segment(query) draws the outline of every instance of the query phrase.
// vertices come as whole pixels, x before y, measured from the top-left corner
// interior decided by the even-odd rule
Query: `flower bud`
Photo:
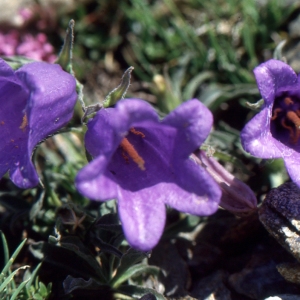
[[[222,191],[222,195],[221,200],[219,205],[223,208],[239,216],[244,216],[257,209],[257,201],[256,197],[251,189],[244,183],[235,177],[224,168],[216,159],[211,156],[207,156],[204,151],[201,150],[196,152],[192,155],[192,159],[198,164],[205,168],[206,170],[214,179],[219,185]]]

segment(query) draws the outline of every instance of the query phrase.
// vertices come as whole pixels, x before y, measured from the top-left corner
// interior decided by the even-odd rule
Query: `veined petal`
[[[280,158],[283,154],[288,156],[291,150],[272,136],[270,129],[270,110],[265,108],[256,115],[246,124],[244,128],[241,132],[241,139],[244,150],[255,156],[266,159]]]
[[[162,193],[164,194],[163,187],[161,189],[158,185],[155,189],[151,188],[144,189],[134,193],[120,188],[118,195],[118,207],[120,218],[125,236],[131,246],[142,251],[147,251],[152,249],[158,242],[163,232],[166,217],[165,204],[161,201]]]
[[[35,169],[31,160],[32,153],[37,144],[66,124],[72,116],[73,109],[77,98],[75,79],[69,74],[65,72],[57,65],[51,65],[43,62],[31,63],[25,65],[15,72],[11,68],[4,60],[0,59],[0,86],[1,90],[0,101],[1,105],[0,116],[0,137],[1,141],[0,148],[0,175],[1,177],[9,170],[12,181],[18,186],[22,188],[29,188],[37,185],[39,180]]]
[[[269,104],[274,101],[275,97],[278,92],[286,90],[287,87],[295,85],[297,82],[297,75],[290,66],[278,60],[271,59],[271,60],[261,64],[253,70],[254,72],[258,87],[261,94],[266,103]]]
[[[88,122],[88,130],[85,137],[85,144],[87,149],[92,156],[105,155],[111,155],[116,149],[131,127],[135,127],[135,124],[144,125],[150,124],[159,122],[156,112],[149,104],[144,101],[135,99],[129,99],[127,100],[122,100],[117,103],[116,108],[103,109],[98,112],[93,119]]]
[[[0,176],[2,177],[13,164],[13,163],[23,159],[24,151],[26,152],[28,132],[25,132],[20,128],[23,121],[24,114],[27,98],[29,94],[27,90],[19,83],[17,79],[12,78],[10,74],[8,80],[4,77],[2,81],[0,80],[1,93],[0,100],[1,104],[0,115],[0,141],[1,139],[0,148]],[[3,70],[2,67],[4,67],[4,75],[6,72],[7,67],[0,59],[0,74]]]
[[[85,196],[90,198],[94,200],[99,200],[103,201],[113,199],[117,197],[117,184],[104,175],[108,162],[105,156],[99,156],[79,171],[75,180],[76,187],[80,193],[84,194]]]
[[[28,125],[30,132],[28,144],[28,151],[31,153],[36,144],[65,125],[71,118],[73,114],[73,109],[75,105],[77,97],[76,90],[76,83],[74,77],[68,73],[63,71],[59,65],[40,62],[36,62],[27,64],[16,71],[16,74],[30,92],[30,98],[28,99],[26,113],[27,113]]]
[[[174,155],[176,158],[179,157],[186,158],[202,144],[205,140],[209,134],[212,126],[213,120],[212,114],[209,109],[205,106],[197,99],[193,99],[185,102],[165,117],[162,123],[176,128],[177,132],[176,137],[174,141],[176,148],[174,146]]]
[[[190,159],[179,165],[180,169],[176,174],[176,182],[172,183],[166,184],[165,189],[166,196],[165,203],[178,210],[187,213],[204,216],[213,214],[218,208],[221,196],[221,191],[219,187],[212,177],[208,174],[206,170],[198,165]]]

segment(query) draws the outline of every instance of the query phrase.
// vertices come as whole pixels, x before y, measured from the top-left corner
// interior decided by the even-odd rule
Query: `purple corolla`
[[[37,185],[39,181],[37,173],[31,160],[32,153],[37,144],[50,135],[54,133],[68,122],[72,116],[77,97],[76,90],[76,83],[74,77],[62,70],[60,66],[41,62],[35,62],[27,64],[16,71],[12,70],[11,68],[4,60],[0,59],[0,88],[1,92],[0,99],[1,106],[0,113],[0,178],[8,171],[13,182],[20,188],[30,188]]]
[[[158,116],[152,106],[142,100],[132,99],[118,101],[115,108],[102,109],[87,124],[88,128],[85,138],[85,147],[94,159],[78,173],[76,180],[76,186],[82,194],[92,199],[103,201],[116,198],[118,202],[118,210],[125,235],[130,245],[140,250],[145,251],[152,249],[158,242],[164,229],[166,214],[166,204],[182,212],[198,215],[210,215],[217,210],[221,195],[220,189],[216,183],[205,170],[189,158],[190,154],[200,146],[209,134],[212,124],[212,113],[201,103],[195,99],[185,102],[163,119],[159,120]]]
[[[299,171],[300,151],[300,79],[290,66],[281,61],[272,59],[256,67],[254,71],[259,90],[264,100],[264,104],[261,111],[247,124],[241,133],[242,144],[245,150],[254,156],[266,159],[283,158],[285,165],[290,176],[293,181],[300,186],[300,173]]]

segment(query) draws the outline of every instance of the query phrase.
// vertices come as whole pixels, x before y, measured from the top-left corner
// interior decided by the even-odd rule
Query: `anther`
[[[294,104],[294,103],[290,97],[286,97],[284,100],[285,105],[289,106],[290,105]]]
[[[296,128],[300,129],[300,119],[297,114],[293,111],[288,111],[286,115],[289,120],[294,124],[295,124]]]
[[[288,111],[286,115],[288,120],[290,120],[295,126],[295,132],[291,126],[283,126],[286,128],[290,131],[290,137],[292,138],[292,142],[296,144],[300,136],[300,119],[296,112],[292,111]],[[283,121],[282,124],[286,125]]]
[[[21,126],[19,128],[23,130],[23,132],[25,128],[28,124],[27,116],[26,113],[23,117]]]
[[[282,109],[281,108],[277,108],[275,109],[274,109],[272,118],[271,119],[271,120],[275,120],[278,116],[278,113],[282,112]]]
[[[134,130],[136,129],[133,127],[131,129],[130,127],[130,132],[134,134],[142,137],[143,139],[145,137],[145,133],[144,135],[141,131]]]
[[[145,162],[141,156],[138,153],[135,149],[133,145],[129,142],[127,138],[123,138],[123,139],[121,142],[120,147],[127,153],[138,166],[141,170],[145,170]]]

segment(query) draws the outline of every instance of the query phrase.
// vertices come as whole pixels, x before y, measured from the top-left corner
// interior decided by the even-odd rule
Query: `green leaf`
[[[27,239],[24,239],[15,251],[11,257],[6,264],[1,273],[0,279],[1,278],[3,278],[10,268],[17,256],[22,249],[25,244]],[[2,237],[3,239],[3,236]]]
[[[35,293],[33,296],[33,299],[36,300],[44,300],[44,296],[43,298],[39,293]]]
[[[284,58],[284,57],[282,53],[283,47],[286,45],[287,41],[288,40],[284,40],[280,42],[276,47],[273,54],[273,58],[277,60],[280,60],[286,62],[283,58]]]
[[[117,287],[127,280],[134,276],[136,276],[142,274],[149,274],[153,275],[158,276],[160,270],[158,267],[154,266],[150,266],[142,263],[143,264],[138,264],[130,267],[125,271],[121,273],[116,275],[112,280],[110,284],[111,284],[111,286],[115,288]]]
[[[166,300],[166,298],[164,296],[153,289],[130,285],[123,285],[125,286],[121,286],[116,289],[116,293],[118,293],[130,296],[134,298],[139,298],[149,293],[153,294],[156,298],[158,300]]]
[[[142,261],[143,259],[147,257],[148,253],[145,253],[131,248],[124,254],[123,254],[122,258],[121,258],[119,267],[117,268],[117,272],[113,279],[112,278],[111,284],[114,285],[114,282],[119,282],[119,278],[123,278],[121,277],[126,273],[129,268],[137,263]]]
[[[213,78],[215,76],[214,72],[208,71],[204,71],[193,78],[187,83],[183,91],[183,96],[181,97],[185,100],[187,100],[193,98],[195,95],[196,91],[199,87],[205,80]]]
[[[184,218],[180,219],[178,222],[174,223],[170,226],[166,228],[162,237],[164,240],[168,239],[173,238],[176,236],[181,232],[190,232],[194,230],[196,226],[200,223],[201,219],[201,217],[190,215],[185,215]]]
[[[28,279],[28,283],[26,285],[26,289],[29,290],[31,285],[32,285],[34,280],[36,276],[38,271],[40,268],[42,264],[43,263],[39,263],[32,273],[31,273],[29,278]]]
[[[29,219],[32,220],[36,217],[41,210],[42,209],[44,200],[45,192],[43,189],[39,196],[36,202],[35,202],[30,210],[29,215]]]
[[[100,289],[104,287],[108,287],[108,286],[100,284],[100,283],[91,278],[89,280],[85,280],[82,278],[75,278],[69,275],[64,281],[63,284],[64,290],[67,295],[77,289],[85,289],[87,290],[92,289],[90,290]]]
[[[3,243],[4,259],[5,264],[7,264],[9,260],[9,251],[7,241],[3,232],[1,231],[0,230],[2,242]]]
[[[3,282],[0,286],[0,292],[2,292],[10,282],[13,278],[21,269],[25,269],[31,266],[26,265],[24,266],[23,266],[17,269],[8,276]]]
[[[40,292],[41,296],[46,297],[48,294],[47,287],[41,282],[39,282],[39,294]]]
[[[17,299],[16,298],[23,289],[30,279],[26,279],[28,280],[23,281],[13,293],[10,299],[11,300]]]

